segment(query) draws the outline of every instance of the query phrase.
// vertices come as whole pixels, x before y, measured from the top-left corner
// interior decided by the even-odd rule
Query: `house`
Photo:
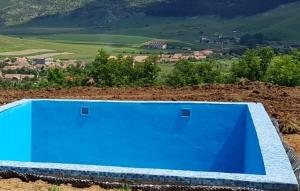
[[[206,36],[202,36],[200,39],[200,43],[210,43],[211,40],[207,37]]]
[[[14,65],[29,65],[29,63],[27,59],[28,58],[22,57],[18,58],[16,58],[16,62],[15,60]]]
[[[182,60],[184,55],[181,53],[175,53],[175,54],[171,56],[170,61],[171,62],[177,62],[181,60]]]
[[[111,60],[117,60],[118,59],[117,56],[111,55],[111,57],[110,55],[108,59]]]
[[[159,62],[170,62],[171,55],[166,54],[162,54],[160,57]]]
[[[33,69],[33,66],[28,63],[27,64],[25,63],[21,63],[17,65],[8,65],[3,67],[4,72],[5,71],[14,70],[20,70],[22,69],[29,70]]]
[[[134,57],[134,62],[141,63],[145,62],[147,58],[148,60],[149,56],[141,55],[139,55]]]
[[[33,64],[50,65],[54,62],[54,59],[52,58],[36,58],[32,60]]]
[[[209,49],[206,49],[201,51],[205,56],[212,56],[210,55],[214,54],[213,50]]]
[[[3,77],[4,79],[15,80],[20,81],[24,79],[31,79],[35,77],[35,75],[19,74],[4,74]]]
[[[193,54],[194,57],[205,56],[203,52],[199,51],[194,51]]]
[[[159,49],[164,50],[168,48],[167,41],[159,40],[154,40],[147,42],[144,44],[144,48],[153,49]]]
[[[207,58],[208,57],[204,55],[198,55],[200,56],[195,56],[193,57],[197,60],[202,60]]]

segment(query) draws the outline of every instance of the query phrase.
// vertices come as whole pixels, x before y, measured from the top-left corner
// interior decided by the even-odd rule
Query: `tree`
[[[184,61],[180,61],[175,64],[174,70],[173,68],[172,72],[167,76],[166,84],[177,87],[180,86],[184,86],[197,85],[203,83],[215,83],[220,76],[220,71],[214,68],[214,63],[210,61],[194,62]]]
[[[273,60],[267,72],[266,79],[269,82],[280,85],[289,86],[299,86],[300,84],[300,61],[296,59],[293,55],[282,55],[284,56],[279,56],[274,59]]]
[[[176,63],[174,68],[170,74],[167,77],[166,83],[169,85],[177,87],[191,85],[199,84],[199,82],[196,76],[195,65],[195,63],[183,60]]]
[[[265,38],[263,34],[261,33],[257,33],[253,35],[250,34],[246,34],[241,37],[239,44],[244,45],[250,47],[255,47],[260,44],[263,44],[264,42],[264,38]]]
[[[257,51],[257,55],[261,58],[261,71],[263,76],[265,75],[270,64],[275,54],[273,48],[271,47],[262,47],[255,50]]]
[[[65,81],[66,75],[63,70],[64,69],[56,68],[50,68],[49,70],[48,68],[47,75],[47,80],[50,86],[57,87],[61,87],[65,85]]]
[[[99,86],[112,86],[111,79],[111,69],[108,65],[109,57],[107,53],[102,49],[100,49],[97,54],[94,61],[86,67],[88,76],[92,78],[96,83]]]
[[[234,63],[231,69],[233,76],[235,76],[237,78],[246,78],[253,81],[258,80],[260,80],[263,76],[264,73],[262,72],[261,68],[262,59],[258,56],[256,51],[253,49],[249,49],[244,53],[246,54],[242,55],[238,62]]]
[[[109,58],[105,51],[100,50],[93,63],[89,64],[86,68],[87,72],[87,76],[91,78],[95,81],[98,86],[107,86],[111,87],[116,86],[143,86],[154,85],[157,77],[160,70],[156,63],[156,57],[151,57],[146,60],[145,63],[134,63],[133,57],[127,57],[125,58],[121,56],[115,59],[107,59]]]
[[[131,81],[133,85],[144,86],[151,86],[155,84],[157,78],[160,71],[160,69],[158,65],[156,63],[156,57],[151,57],[147,59],[146,59],[144,63],[138,63],[134,65],[131,78],[132,77]]]

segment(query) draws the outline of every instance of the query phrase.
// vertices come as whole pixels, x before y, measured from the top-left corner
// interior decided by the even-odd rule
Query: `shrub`
[[[274,52],[272,48],[270,47],[261,47],[263,48],[253,49],[249,49],[240,57],[239,61],[233,64],[231,71],[234,77],[237,78],[246,78],[251,81],[262,80],[266,74],[267,71],[272,59],[274,56]]]
[[[100,50],[93,63],[89,64],[86,68],[87,72],[87,76],[93,79],[98,86],[107,86],[111,87],[116,86],[145,86],[154,85],[159,73],[160,69],[157,65],[155,57],[148,58],[144,63],[134,63],[133,58],[129,57],[124,58],[120,57],[116,59],[109,59],[106,53],[102,50]]]
[[[299,86],[300,84],[300,62],[291,55],[282,55],[284,56],[279,56],[274,59],[273,60],[269,68],[268,69],[266,77],[266,81],[276,84],[286,86]]]
[[[262,74],[260,65],[261,61],[260,57],[255,54],[257,53],[253,50],[248,49],[244,55],[240,58],[238,62],[234,63],[232,67],[232,71],[233,75],[237,78],[246,78],[252,81],[258,80],[261,78]]]
[[[49,189],[48,187],[48,191],[61,191],[60,187],[59,187],[55,185],[51,186]]]
[[[160,69],[156,63],[155,62],[155,58],[149,58],[143,63],[135,64],[131,73],[132,74],[131,77],[130,82],[131,80],[131,85],[140,86],[151,86],[155,84],[156,82],[156,80],[160,71]]]
[[[119,190],[122,191],[131,191],[133,190],[129,187],[131,186],[125,185]]]
[[[212,66],[214,65],[211,61],[195,62],[184,61],[180,61],[175,64],[174,70],[173,68],[172,72],[167,76],[166,84],[177,87],[182,86],[186,86],[197,85],[203,83],[215,83],[220,76],[220,71],[216,69]]]

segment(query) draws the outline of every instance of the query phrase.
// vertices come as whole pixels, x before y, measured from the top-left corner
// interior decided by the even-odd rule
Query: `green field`
[[[6,52],[17,51],[32,49],[49,49],[59,53],[60,52],[64,52],[73,53],[69,55],[57,56],[55,58],[72,59],[78,59],[89,60],[95,57],[98,49],[102,48],[110,53],[115,54],[128,54],[137,53],[141,51],[140,44],[152,39],[141,37],[124,36],[116,35],[85,35],[79,34],[77,35],[73,34],[71,35],[51,35],[46,38],[46,36],[32,37],[34,36],[18,37],[0,36],[0,53]],[[26,56],[31,56],[35,54],[26,55]]]
[[[54,50],[54,53],[63,53],[61,52],[73,53],[66,55],[54,56],[55,58],[68,59],[74,59],[89,60],[94,58],[98,50],[102,48],[111,54],[115,55],[122,54],[155,54],[160,52],[159,50],[155,50],[143,49],[142,46],[145,42],[155,39],[154,38],[142,36],[116,35],[118,34],[95,34],[73,33],[69,33],[61,32],[61,34],[58,33],[45,35],[46,34],[32,35],[34,34],[28,35],[15,34],[11,36],[4,35],[0,36],[0,53],[15,51],[19,51],[31,49],[47,49]],[[180,46],[193,46],[192,44],[186,43],[179,41],[174,40],[170,40],[170,43],[177,44]],[[33,56],[38,54],[29,54],[28,56]],[[170,53],[177,50],[169,50]],[[62,29],[63,32],[66,29]],[[16,54],[11,56],[17,56]]]

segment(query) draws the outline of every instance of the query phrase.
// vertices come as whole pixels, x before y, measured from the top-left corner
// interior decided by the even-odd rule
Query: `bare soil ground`
[[[283,87],[262,83],[241,82],[241,83],[233,85],[209,85],[175,89],[163,87],[135,88],[93,88],[85,87],[81,88],[59,89],[29,90],[25,91],[19,90],[0,90],[0,105],[8,103],[16,100],[28,98],[62,98],[85,99],[125,100],[168,100],[177,101],[181,100],[202,101],[223,101],[246,102],[260,102],[264,104],[270,116],[278,119],[281,125],[286,132],[295,132],[294,130],[299,128],[300,120],[300,88],[293,88]],[[0,191],[5,190],[46,190],[51,186],[39,181],[35,183],[23,183],[17,179],[3,180],[0,179]],[[290,135],[284,135],[285,141],[293,147],[294,147],[300,157],[300,135],[296,134],[292,134]],[[63,184],[62,191],[79,190]],[[100,187],[94,187],[87,189],[88,191],[100,190]]]
[[[98,186],[93,186],[89,188],[75,188],[70,185],[61,185],[58,187],[60,188],[55,190],[53,185],[47,183],[42,181],[30,182],[29,183],[23,182],[19,179],[13,179],[1,180],[0,178],[0,191],[107,191],[107,190],[103,189]],[[118,191],[116,190],[108,190],[110,191]]]

